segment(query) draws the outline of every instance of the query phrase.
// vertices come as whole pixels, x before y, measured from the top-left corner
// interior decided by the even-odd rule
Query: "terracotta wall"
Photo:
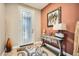
[[[57,4],[53,3],[55,4],[51,3],[49,4],[44,8],[41,10],[41,21],[42,25],[40,26],[42,27],[41,30],[42,33],[43,29],[49,30],[50,28],[52,31],[52,26],[51,28],[49,27],[48,29],[47,24],[47,13],[48,13],[58,8],[59,7],[61,7],[62,13],[61,11],[62,15],[61,13],[61,18],[62,22],[66,24],[67,26],[67,31],[65,32],[66,36],[65,40],[64,41],[63,47],[65,51],[71,54],[73,54],[73,50],[74,38],[75,25],[76,23],[79,19],[79,4]]]

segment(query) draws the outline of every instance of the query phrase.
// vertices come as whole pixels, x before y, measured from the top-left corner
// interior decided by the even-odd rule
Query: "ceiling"
[[[29,6],[33,7],[40,10],[44,8],[44,7],[48,5],[48,3],[23,3]]]

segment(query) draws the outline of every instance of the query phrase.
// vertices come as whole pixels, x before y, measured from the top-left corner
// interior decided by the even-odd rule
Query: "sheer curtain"
[[[22,41],[22,45],[30,44],[32,41],[32,26],[31,22],[32,16],[30,11],[26,10],[22,10],[22,38],[24,38],[20,41]]]

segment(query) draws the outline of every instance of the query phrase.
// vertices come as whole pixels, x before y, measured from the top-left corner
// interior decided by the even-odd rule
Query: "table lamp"
[[[59,44],[60,52],[60,56],[63,56],[64,55],[63,52],[62,42],[64,38],[64,34],[63,31],[66,30],[66,24],[62,23],[57,23],[59,24],[55,24],[53,28],[53,30],[54,30],[58,31],[55,33],[55,39],[58,40]]]

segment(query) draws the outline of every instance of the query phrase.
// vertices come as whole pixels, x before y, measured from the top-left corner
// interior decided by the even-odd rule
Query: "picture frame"
[[[61,23],[61,7],[58,8],[52,11],[47,14],[47,26],[49,27],[53,27],[55,25],[53,24],[60,23]]]

